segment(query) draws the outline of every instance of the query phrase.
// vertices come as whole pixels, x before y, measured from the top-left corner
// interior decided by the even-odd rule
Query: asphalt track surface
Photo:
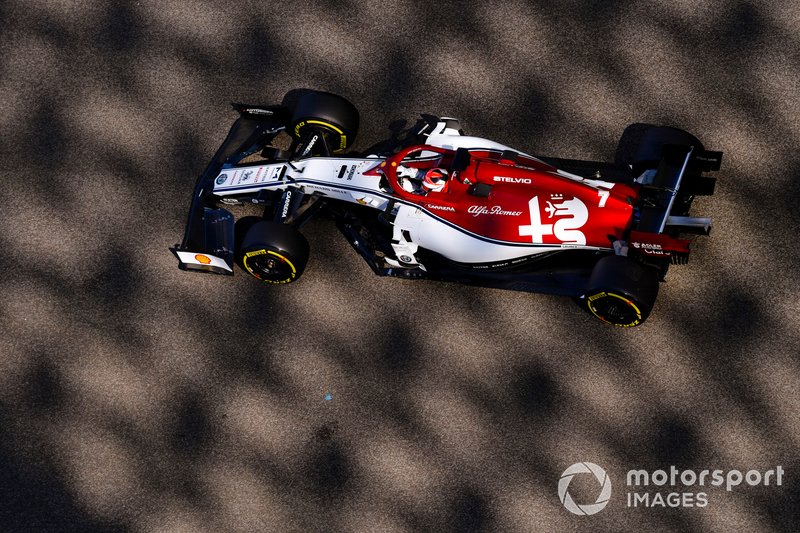
[[[790,0],[752,3],[735,1],[393,2],[133,2],[5,0],[0,6],[0,111],[2,170],[0,206],[0,531],[797,531],[800,526],[800,363],[798,204],[800,197],[800,7]],[[358,149],[388,136],[390,122],[427,113],[460,117],[467,131],[544,156],[612,160],[619,137],[629,123],[671,124],[688,130],[725,155],[715,196],[696,201],[694,214],[714,217],[713,236],[697,240],[689,265],[671,270],[651,319],[639,329],[615,329],[593,321],[565,298],[375,277],[328,222],[318,219],[305,228],[313,254],[304,278],[290,287],[264,287],[242,274],[229,278],[180,272],[168,248],[181,239],[193,183],[235,119],[229,101],[276,103],[292,88],[324,89],[345,95],[359,107],[363,118]],[[782,486],[627,488],[627,470],[670,468],[785,470]],[[557,483],[567,466],[586,460],[604,467],[613,486],[609,505],[594,516],[573,516],[559,502]],[[629,508],[626,492],[706,492],[704,508]],[[600,486],[590,475],[577,475],[568,489],[578,503],[594,503]]]

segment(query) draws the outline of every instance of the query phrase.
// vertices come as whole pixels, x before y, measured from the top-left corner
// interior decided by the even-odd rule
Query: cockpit
[[[426,196],[432,193],[442,193],[446,190],[450,176],[449,172],[443,168],[435,166],[428,169],[411,167],[399,164],[397,168],[397,180],[403,190],[410,193],[422,196]]]
[[[491,189],[490,184],[478,183],[475,177],[475,165],[471,163],[471,155],[468,150],[461,148],[455,151],[427,145],[420,145],[405,149],[383,163],[381,170],[385,176],[391,190],[400,197],[409,200],[418,200],[425,196],[428,201],[437,200],[446,202],[466,194],[481,197],[487,197]]]

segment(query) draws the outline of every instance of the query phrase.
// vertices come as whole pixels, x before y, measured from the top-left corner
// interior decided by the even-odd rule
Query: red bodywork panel
[[[423,196],[404,191],[397,180],[396,167],[402,162],[403,166],[424,169],[438,167],[448,169],[455,152],[441,148],[428,146],[416,146],[405,149],[380,166],[398,197],[416,204],[460,227],[476,234],[494,239],[518,243],[548,244],[567,247],[571,245],[607,248],[630,227],[638,190],[625,184],[615,184],[609,189],[598,187],[556,174],[556,168],[534,159],[518,156],[515,161],[501,160],[498,153],[485,150],[472,150],[469,166],[449,179],[444,190]],[[440,158],[420,160],[406,159],[410,155],[422,151],[440,153]],[[469,192],[477,183],[492,187],[485,198]]]

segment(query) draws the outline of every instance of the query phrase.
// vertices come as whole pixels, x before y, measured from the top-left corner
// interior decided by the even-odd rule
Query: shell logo
[[[208,256],[200,254],[196,254],[194,257],[196,261],[200,263],[205,265],[210,264],[212,260]]]

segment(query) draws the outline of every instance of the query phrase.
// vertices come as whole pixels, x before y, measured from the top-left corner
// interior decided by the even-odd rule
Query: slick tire
[[[620,327],[632,327],[640,325],[646,320],[652,309],[658,293],[658,276],[655,271],[623,256],[609,256],[600,260],[595,266],[590,277],[587,291],[578,301],[579,305],[601,321]]]
[[[236,233],[236,262],[246,272],[260,281],[272,284],[284,284],[296,281],[302,274],[308,261],[310,249],[306,238],[295,229],[289,226],[270,221],[258,219],[258,217],[247,217],[237,222]]]
[[[288,132],[297,140],[301,140],[307,133],[320,131],[324,136],[331,152],[338,153],[347,149],[352,145],[358,130],[360,119],[358,111],[352,103],[340,96],[330,93],[315,91],[308,91],[299,96],[294,106]]]

